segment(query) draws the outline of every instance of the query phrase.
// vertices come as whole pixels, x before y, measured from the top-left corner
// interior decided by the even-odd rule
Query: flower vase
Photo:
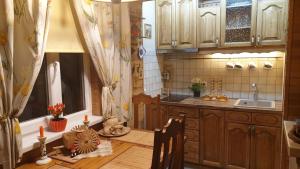
[[[51,130],[51,131],[56,132],[60,132],[65,130],[67,123],[67,119],[65,118],[54,118],[49,121],[49,126]]]

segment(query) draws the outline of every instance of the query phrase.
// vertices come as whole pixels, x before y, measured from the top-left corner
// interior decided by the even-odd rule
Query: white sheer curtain
[[[104,117],[114,116],[118,116],[120,120],[128,121],[130,119],[130,115],[131,85],[131,65],[130,28],[130,24],[128,4],[116,4],[99,2],[93,3],[92,1],[80,0],[72,0],[72,10],[77,22],[80,26],[82,36],[86,45],[87,50],[90,54],[96,70],[104,86],[102,90],[102,108]]]
[[[0,105],[0,162],[4,167],[6,169],[15,168],[15,165],[22,155],[22,144],[21,131],[18,120],[18,116],[22,113],[27,102],[41,67],[44,55],[44,48],[48,31],[49,11],[49,7],[50,1],[42,0],[5,0],[0,2],[0,36],[1,40],[0,47],[0,54],[1,58],[0,67],[0,76],[1,82],[0,86],[1,90],[0,93],[1,98]]]

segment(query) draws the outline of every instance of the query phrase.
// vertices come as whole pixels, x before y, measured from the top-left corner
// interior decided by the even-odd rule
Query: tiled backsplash
[[[252,98],[253,92],[251,89],[251,84],[256,82],[259,93],[258,96],[259,99],[277,100],[282,100],[283,73],[284,57],[284,52],[271,52],[269,53],[252,53],[230,54],[197,55],[179,56],[174,56],[174,55],[165,57],[164,64],[164,71],[168,71],[170,74],[170,80],[165,83],[165,87],[170,88],[171,94],[182,94],[193,95],[189,88],[191,85],[191,78],[198,77],[205,81],[218,80],[222,80],[222,93],[231,98]],[[242,70],[231,69],[227,69],[225,65],[229,62],[243,64]],[[269,70],[263,68],[265,62],[269,62],[273,64],[273,68]],[[257,65],[256,69],[251,70],[247,67],[250,62],[253,62]],[[210,94],[209,87],[200,95]]]
[[[161,78],[161,74],[160,63],[163,62],[159,60],[160,57],[153,55],[149,54],[151,55],[146,55],[144,58],[144,89],[146,94],[154,96],[160,94],[162,86],[163,86]]]

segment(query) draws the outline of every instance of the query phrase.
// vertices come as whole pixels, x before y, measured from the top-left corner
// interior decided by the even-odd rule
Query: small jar
[[[297,137],[298,136],[300,136],[300,119],[296,119],[295,129]]]

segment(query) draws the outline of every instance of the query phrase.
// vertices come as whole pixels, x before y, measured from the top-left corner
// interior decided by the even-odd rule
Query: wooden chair
[[[162,125],[162,116],[160,112],[160,95],[157,96],[153,98],[151,96],[143,94],[140,94],[133,96],[132,100],[134,107],[134,128],[139,128],[139,106],[140,104],[144,104],[145,106],[144,112],[145,111],[144,123],[146,127],[144,128],[147,130],[153,130],[156,128],[160,128]]]
[[[154,142],[154,146],[151,169],[183,169],[184,167],[184,135],[185,117],[184,115],[180,115],[180,119],[170,119],[167,124],[163,129],[156,129],[155,131]]]

